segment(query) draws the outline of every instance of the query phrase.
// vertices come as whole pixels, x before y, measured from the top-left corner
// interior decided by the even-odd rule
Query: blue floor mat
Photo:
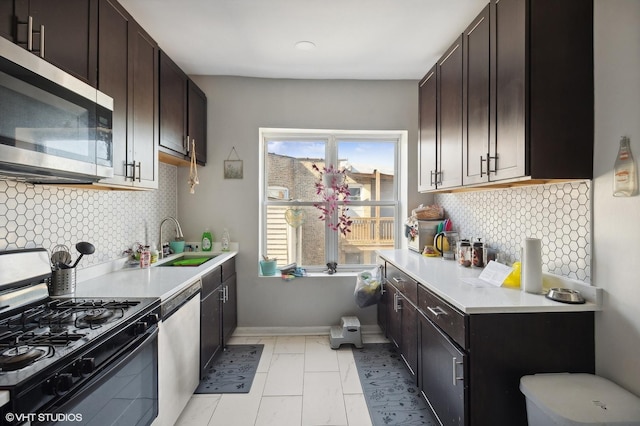
[[[383,426],[396,425],[400,426],[439,425],[422,397],[418,388],[414,383],[400,356],[390,343],[383,344],[365,344],[363,349],[353,349],[353,354],[371,419],[374,426]]]
[[[240,393],[248,393],[251,388],[257,369],[264,346],[260,344],[254,345],[228,345],[224,351],[215,358],[212,364],[207,370],[204,377],[195,392],[197,394]]]

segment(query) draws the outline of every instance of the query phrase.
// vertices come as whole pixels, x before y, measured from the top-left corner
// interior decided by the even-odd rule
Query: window
[[[336,261],[341,270],[362,269],[363,265],[373,265],[376,261],[375,250],[395,248],[400,222],[400,163],[401,141],[406,140],[406,132],[307,131],[280,129],[261,129],[261,227],[261,254],[277,259],[279,267],[294,262],[310,271],[325,270],[327,262]],[[313,205],[324,201],[316,192],[315,184],[320,176],[313,165],[320,169],[331,166],[344,170],[350,192],[347,203],[340,202],[351,221],[350,231],[344,235],[329,228],[326,222],[319,219],[320,211]],[[334,223],[337,218],[336,212],[333,217]]]

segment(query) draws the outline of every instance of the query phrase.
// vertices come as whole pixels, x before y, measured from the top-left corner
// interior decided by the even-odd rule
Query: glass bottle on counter
[[[153,243],[151,247],[150,254],[150,263],[152,264],[157,262],[159,258],[159,251],[158,251],[155,243]]]
[[[617,197],[632,196],[637,193],[637,175],[635,162],[631,152],[630,143],[630,139],[624,135],[620,141],[620,145],[617,157],[614,166],[614,182],[613,195]]]

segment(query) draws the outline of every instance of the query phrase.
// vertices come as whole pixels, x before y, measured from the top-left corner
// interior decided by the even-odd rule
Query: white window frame
[[[325,150],[325,164],[338,164],[336,141],[355,141],[359,140],[368,141],[376,140],[385,141],[396,140],[395,170],[396,176],[394,191],[394,201],[390,201],[388,205],[395,207],[394,246],[398,250],[402,245],[401,239],[403,220],[407,215],[408,161],[407,155],[408,141],[408,132],[404,130],[366,130],[360,131],[350,130],[259,128],[259,253],[260,257],[267,252],[266,229],[266,211],[267,205],[292,205],[292,201],[278,201],[265,197],[268,193],[267,183],[265,177],[266,164],[268,152],[267,147],[268,142],[272,140],[292,140],[301,141],[306,139],[315,141],[322,140],[326,141]],[[325,259],[338,259],[338,240],[339,236],[337,232],[325,232]],[[375,265],[338,265],[339,270],[344,272],[364,270]],[[353,201],[349,205],[365,206],[380,205],[380,202]],[[308,272],[319,272],[327,268],[315,265],[301,265],[306,267]],[[312,206],[315,202],[294,202],[300,206]]]

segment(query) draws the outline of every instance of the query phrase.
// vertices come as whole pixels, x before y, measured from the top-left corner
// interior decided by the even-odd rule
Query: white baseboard
[[[320,326],[298,327],[292,327],[289,326],[285,327],[237,327],[232,335],[235,337],[254,337],[275,336],[298,335],[329,335],[331,326]],[[382,332],[378,325],[361,325],[361,333],[364,335],[381,335]]]

